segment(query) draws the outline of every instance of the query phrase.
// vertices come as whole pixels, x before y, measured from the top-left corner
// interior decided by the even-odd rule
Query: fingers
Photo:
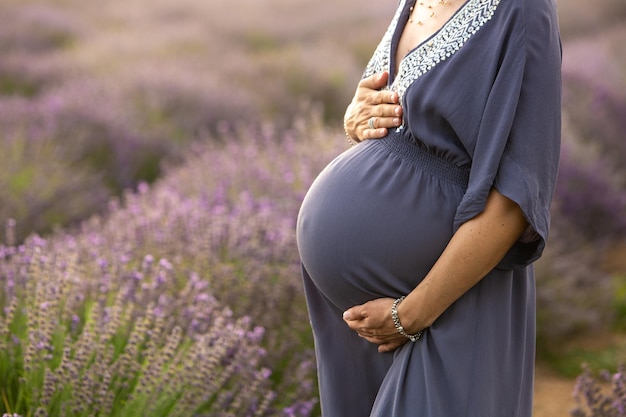
[[[374,139],[381,138],[387,135],[388,129],[397,128],[402,124],[402,109],[399,105],[387,104],[384,104],[373,107],[370,113],[371,115],[361,127],[362,129],[360,136],[364,139]]]
[[[388,79],[389,74],[386,70],[385,72],[374,74],[368,77],[363,78],[359,83],[359,87],[362,87],[374,90],[378,90],[386,86]]]
[[[364,140],[369,139],[379,139],[385,137],[388,133],[388,129],[384,128],[379,128],[381,129],[368,129],[364,130],[361,136],[362,136]]]
[[[364,99],[371,105],[384,104],[399,104],[399,97],[396,92],[386,89],[388,78],[388,72],[382,72],[384,73],[375,74],[368,77],[364,78],[359,82],[357,90],[357,97]],[[362,96],[358,95],[361,91]]]
[[[363,126],[362,136],[366,139],[381,138],[387,135],[388,129],[397,128],[402,124],[402,109],[400,105],[390,104],[381,104],[374,106],[371,110],[371,115],[369,119],[367,119],[367,126]]]
[[[346,310],[343,314],[343,319],[347,322],[350,327],[351,323],[348,322],[353,322],[361,320],[367,317],[365,310],[360,306],[356,306]],[[352,324],[353,326],[357,326],[357,324]]]
[[[395,128],[400,126],[402,122],[402,119],[398,117],[378,116],[371,116],[366,122],[367,128],[372,129],[391,128]]]
[[[395,114],[395,108],[400,106],[398,93],[388,90],[371,90],[362,88],[358,90],[360,92],[356,99],[363,101],[366,105],[373,106],[377,106],[382,105],[389,109],[393,109],[393,111],[388,111],[389,115]]]
[[[389,119],[399,119],[396,121],[400,121],[402,114],[402,107],[397,104],[380,104],[373,107],[370,112],[371,116]],[[378,127],[383,127],[382,125]]]
[[[359,135],[364,139],[377,139],[385,137],[388,133],[388,129],[396,128],[400,126],[402,122],[401,118],[378,117],[373,117],[368,120],[368,127],[362,130],[362,133]],[[370,121],[371,119],[371,124],[376,128],[369,128]]]
[[[380,344],[378,348],[378,352],[381,353],[392,352],[407,342],[405,341],[401,342],[396,342]]]
[[[399,107],[399,97],[397,93],[393,91],[387,90],[380,90],[371,96],[371,100],[372,100],[371,104],[376,105],[396,105],[391,108]]]
[[[387,338],[375,336],[367,336],[362,334],[358,334],[361,338],[372,344],[378,345],[378,352],[380,353],[391,352],[398,348],[406,343],[408,339],[398,338],[391,340]]]

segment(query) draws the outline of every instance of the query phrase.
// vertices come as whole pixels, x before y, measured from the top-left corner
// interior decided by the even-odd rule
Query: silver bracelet
[[[396,330],[403,336],[407,338],[412,342],[418,341],[421,337],[424,331],[422,330],[412,335],[408,334],[404,329],[399,320],[397,306],[406,298],[403,296],[394,301],[391,310],[392,319],[394,323]]]

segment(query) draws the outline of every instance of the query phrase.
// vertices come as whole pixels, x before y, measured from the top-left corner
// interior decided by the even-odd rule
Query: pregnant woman
[[[542,254],[549,228],[549,211],[558,165],[560,138],[560,42],[554,1],[546,0],[401,0],[389,27],[372,58],[346,116],[347,134],[359,143],[337,157],[319,175],[304,198],[296,227],[308,308],[315,340],[322,414],[326,417],[531,417],[535,342],[535,285],[532,263]],[[381,91],[366,88],[384,81]]]

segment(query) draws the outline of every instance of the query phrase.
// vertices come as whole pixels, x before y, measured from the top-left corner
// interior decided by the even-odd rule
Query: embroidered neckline
[[[397,92],[401,98],[413,82],[458,51],[484,24],[492,18],[500,0],[468,0],[443,27],[430,38],[408,53],[400,63],[391,89]],[[368,76],[383,71],[390,71],[392,44],[393,37],[398,24],[401,13],[408,0],[402,0],[392,21],[366,68],[364,76]]]

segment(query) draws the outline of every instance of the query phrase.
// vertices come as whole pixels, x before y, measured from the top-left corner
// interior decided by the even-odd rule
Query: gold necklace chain
[[[423,0],[418,0],[414,5],[410,7],[409,23],[413,23],[414,21],[413,15],[416,9],[416,6],[419,6],[419,8],[425,8],[429,17],[433,19],[436,15],[437,6],[442,6],[447,4],[449,0],[437,0],[437,3],[434,8],[432,2],[426,2]],[[417,22],[418,25],[423,25],[423,21],[420,19],[418,19]]]

